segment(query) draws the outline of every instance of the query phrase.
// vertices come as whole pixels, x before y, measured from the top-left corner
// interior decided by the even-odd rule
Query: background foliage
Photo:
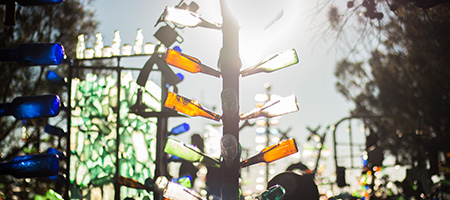
[[[14,48],[23,43],[59,43],[65,47],[65,52],[68,58],[73,58],[78,35],[82,33],[92,36],[97,24],[93,17],[93,12],[83,7],[90,1],[82,0],[70,0],[58,5],[32,6],[24,6],[16,5],[16,26],[6,26],[0,23],[0,48]],[[37,153],[44,151],[51,146],[56,147],[57,138],[44,133],[44,128],[47,123],[57,125],[63,122],[66,114],[63,110],[57,117],[50,119],[45,118],[22,121],[15,120],[12,116],[0,117],[0,161],[10,161],[14,156]],[[67,65],[23,67],[11,62],[0,62],[1,71],[0,76],[0,102],[11,102],[15,97],[48,94],[58,94],[64,102],[67,89],[44,80],[49,68],[64,76],[67,74]],[[0,190],[7,199],[17,198],[22,199],[29,199],[34,197],[34,193],[44,194],[53,183],[44,180],[16,179],[9,176],[5,176],[0,179]],[[5,6],[0,6],[0,18],[4,21],[5,11]],[[61,192],[61,186],[55,188]]]

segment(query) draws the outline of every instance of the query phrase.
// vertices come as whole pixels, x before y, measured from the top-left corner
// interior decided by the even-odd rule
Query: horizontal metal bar
[[[181,115],[174,111],[154,112],[156,111],[148,112],[136,111],[138,112],[132,112],[135,113],[137,115],[139,115],[145,118],[152,117],[166,117],[164,118],[173,117],[186,117],[183,115]]]
[[[110,70],[134,70],[138,71],[143,69],[141,68],[132,68],[128,67],[106,66],[74,66],[73,69],[93,69]],[[158,69],[154,69],[151,71],[161,71]]]
[[[95,60],[99,60],[116,59],[126,58],[135,57],[139,57],[150,56],[153,54],[139,54],[137,55],[133,55],[125,56],[123,55],[119,56],[103,57],[95,57],[87,59],[83,58],[84,59],[74,59],[74,61],[84,61]],[[164,53],[160,53],[158,54],[162,54]]]
[[[356,158],[364,156],[360,154],[356,155],[352,155],[354,156],[350,155],[338,155],[337,157],[338,159],[341,158],[339,159],[348,158],[352,158],[350,157]]]
[[[351,145],[356,146],[365,146],[365,144],[361,143],[354,143],[350,144],[350,143],[337,142],[336,145],[349,146]]]

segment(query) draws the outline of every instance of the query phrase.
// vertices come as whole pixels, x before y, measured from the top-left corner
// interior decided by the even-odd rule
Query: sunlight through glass
[[[269,101],[266,103],[260,108],[256,108],[248,112],[241,114],[240,115],[240,119],[243,120],[256,118],[261,117],[266,117],[268,118],[275,117],[279,116],[298,111],[299,109],[297,101],[295,95],[290,95],[290,96],[282,98],[278,100],[273,100]]]
[[[221,25],[217,23],[207,21],[195,13],[185,9],[181,9],[173,7],[168,6],[165,10],[164,15],[164,21],[167,22],[173,23],[177,25],[188,27],[196,27],[198,26],[210,28],[219,29],[221,28]]]
[[[282,69],[295,64],[299,62],[298,57],[296,52],[295,49],[289,49],[289,50],[282,52],[276,54],[270,57],[263,60],[259,63],[253,66],[248,68],[241,71],[241,75],[244,77],[250,75],[262,72],[270,72]]]

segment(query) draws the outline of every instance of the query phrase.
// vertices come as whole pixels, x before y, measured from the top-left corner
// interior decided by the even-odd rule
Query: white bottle
[[[119,29],[118,31],[117,29],[114,33],[114,35],[111,47],[112,49],[112,55],[115,56],[119,56],[120,54],[121,41]]]
[[[206,200],[206,199],[202,197],[195,191],[187,188],[181,185],[174,182],[169,182],[167,178],[163,176],[159,176],[155,181],[155,182],[157,186],[162,192],[164,197],[173,200]]]
[[[99,33],[96,33],[96,41],[94,47],[94,56],[98,58],[98,57],[102,57],[102,50],[104,46],[103,41],[102,35],[99,31]]]
[[[134,52],[137,55],[142,54],[142,49],[144,37],[142,31],[142,30],[140,27],[138,30],[137,28],[137,33],[135,39],[134,48],[133,46]]]
[[[79,36],[78,34],[78,40],[76,48],[76,58],[79,59],[83,59],[84,57],[84,53],[86,46],[85,48],[85,43],[84,34],[80,34]]]

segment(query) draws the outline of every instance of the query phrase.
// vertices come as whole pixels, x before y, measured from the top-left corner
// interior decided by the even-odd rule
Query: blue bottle
[[[61,151],[51,147],[47,149],[46,153],[49,154],[53,154],[57,155],[60,160],[65,160],[66,157],[65,156],[64,152]]]
[[[29,119],[41,117],[51,117],[55,116],[59,114],[60,106],[60,99],[58,95],[40,95],[42,96],[37,96],[19,97],[15,98],[11,103],[0,104],[0,116],[13,115],[15,118],[20,120],[25,119]]]
[[[58,174],[59,163],[58,156],[54,154],[39,154],[35,155],[15,156],[10,162],[6,162],[0,163],[0,175],[11,175],[17,178],[26,178],[41,177],[52,176]]]
[[[65,78],[62,76],[56,73],[55,71],[51,70],[47,73],[46,79],[50,81],[59,85],[63,85],[63,86],[67,84]]]
[[[63,2],[65,0],[15,0],[19,5],[24,6],[29,6],[42,5],[55,4],[59,4]],[[8,1],[6,0],[0,0],[0,5],[3,4],[4,4]]]
[[[47,124],[44,130],[46,132],[52,135],[58,136],[59,137],[63,137],[67,135],[67,133],[62,129],[60,127],[54,126]]]
[[[25,6],[43,5],[54,4],[59,4],[63,2],[65,0],[16,0],[20,5]]]
[[[29,44],[23,44],[19,45],[16,49],[0,49],[0,61],[15,61],[19,64],[23,66],[48,65],[57,65],[61,64],[64,58],[64,50],[63,46],[57,43],[33,43]]]
[[[168,135],[176,135],[189,131],[190,127],[189,124],[185,123],[183,123],[179,125],[171,129],[171,130]]]

